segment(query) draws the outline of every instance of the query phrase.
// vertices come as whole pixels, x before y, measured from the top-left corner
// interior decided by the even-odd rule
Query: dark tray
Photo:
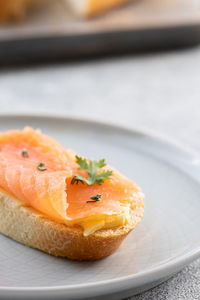
[[[179,47],[195,45],[200,42],[200,9],[196,1],[188,0],[138,0],[92,20],[79,20],[72,15],[59,4],[52,6],[47,9],[33,13],[26,18],[22,23],[13,25],[6,25],[0,29],[0,65],[19,62],[29,62],[78,58],[107,54],[131,52],[141,52],[158,49],[168,49],[174,47]]]

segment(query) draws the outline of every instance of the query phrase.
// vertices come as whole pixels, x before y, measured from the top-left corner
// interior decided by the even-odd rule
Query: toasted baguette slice
[[[81,227],[70,227],[54,221],[18,200],[0,188],[0,232],[9,237],[21,243],[30,247],[39,249],[47,253],[57,256],[66,257],[73,260],[97,260],[105,257],[111,254],[119,247],[121,243],[130,231],[133,230],[140,221],[143,215],[143,196],[134,210],[132,210],[132,214],[130,224],[120,227],[104,230],[100,230],[86,237],[83,235],[83,231]]]
[[[25,11],[25,2],[26,4],[27,0],[0,0],[0,22],[4,22],[10,19],[15,20],[19,19],[20,18],[24,15]]]
[[[9,21],[16,21],[20,20],[24,18],[28,9],[44,5],[44,4],[48,4],[51,1],[59,1],[57,0],[0,0],[0,23],[3,23]]]
[[[70,2],[71,6],[76,14],[82,16],[87,17],[91,17],[101,13],[110,9],[116,6],[118,6],[131,0],[65,0],[66,2]]]

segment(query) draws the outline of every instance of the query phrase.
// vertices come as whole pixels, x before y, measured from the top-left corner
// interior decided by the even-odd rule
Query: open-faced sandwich
[[[77,15],[85,17],[89,17],[94,16],[100,13],[108,10],[123,3],[130,1],[131,0],[0,0],[0,22],[2,22],[22,19],[26,14],[27,11],[32,9],[36,7],[44,7],[50,5],[54,2],[59,2],[63,5],[63,9],[67,9],[71,7],[72,11]]]
[[[65,149],[53,139],[27,126],[24,130],[12,130],[0,134],[0,232],[11,238],[28,246],[39,249],[55,256],[62,256],[77,260],[96,260],[109,255],[116,250],[127,235],[140,221],[143,215],[144,206],[143,202],[144,196],[139,187],[132,181],[110,166],[106,165],[105,160],[90,160],[76,155],[73,150]]]

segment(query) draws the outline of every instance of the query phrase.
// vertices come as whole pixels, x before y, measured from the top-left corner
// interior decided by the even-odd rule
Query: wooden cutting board
[[[76,18],[61,0],[56,4],[48,5],[50,7],[30,13],[23,22],[16,24],[4,25],[0,30],[0,65],[15,62],[45,61],[46,60],[56,59],[77,58],[85,56],[91,56],[110,53],[138,52],[156,49],[167,49],[171,47],[177,47],[197,44],[200,40],[200,0],[136,0],[119,8],[93,19],[85,20]]]

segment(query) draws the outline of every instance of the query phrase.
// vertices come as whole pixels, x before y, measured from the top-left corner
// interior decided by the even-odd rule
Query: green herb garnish
[[[23,149],[21,153],[24,158],[25,158],[29,157],[29,154],[27,150],[25,149]]]
[[[80,181],[82,184],[86,183],[90,186],[96,183],[100,185],[106,180],[110,179],[110,175],[111,176],[113,172],[110,170],[102,170],[102,172],[99,171],[102,169],[105,165],[106,167],[105,159],[102,159],[98,161],[94,160],[88,160],[78,156],[76,156],[76,161],[79,165],[80,166],[78,170],[85,170],[87,173],[87,178],[79,174],[75,175],[72,179],[71,184],[78,184]]]
[[[97,196],[93,196],[89,198],[93,200],[92,201],[88,201],[85,203],[92,203],[100,201],[100,198],[103,196],[100,194],[95,195]]]
[[[44,168],[45,164],[41,162],[41,163],[38,164],[37,169],[40,171],[46,171],[47,169],[48,168]]]

